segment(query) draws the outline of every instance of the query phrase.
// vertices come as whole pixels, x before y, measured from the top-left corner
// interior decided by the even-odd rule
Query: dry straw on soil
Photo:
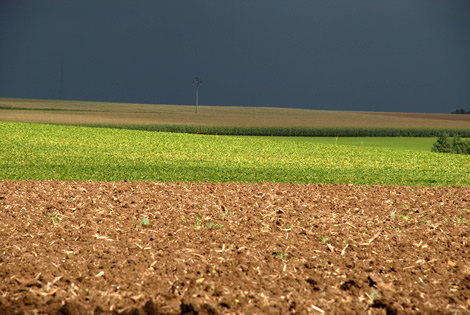
[[[339,185],[250,184],[217,184],[74,182],[28,182],[0,181],[0,313],[7,314],[19,311],[54,314],[115,313],[121,314],[236,313],[318,314],[323,313],[466,313],[470,307],[470,250],[469,246],[470,192],[469,188],[423,188]]]

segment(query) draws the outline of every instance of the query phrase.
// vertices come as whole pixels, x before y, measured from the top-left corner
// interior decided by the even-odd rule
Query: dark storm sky
[[[194,104],[194,90],[190,82],[196,75],[202,79],[199,103],[206,105],[292,107],[318,109],[421,112],[449,112],[459,108],[470,109],[470,0],[74,0],[0,0],[0,97],[36,98],[85,100],[177,104]],[[61,67],[63,71],[64,84],[61,89]]]

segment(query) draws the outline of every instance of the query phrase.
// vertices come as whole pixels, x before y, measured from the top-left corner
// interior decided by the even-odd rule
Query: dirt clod
[[[75,301],[71,300],[73,301],[66,301],[63,306],[59,309],[59,314],[64,315],[84,315],[88,314],[85,306],[79,302]]]

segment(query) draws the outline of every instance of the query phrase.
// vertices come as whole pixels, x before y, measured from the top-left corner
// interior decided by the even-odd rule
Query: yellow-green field
[[[302,141],[298,138],[223,136],[183,134],[129,130],[36,124],[0,122],[0,179],[27,180],[66,180],[129,181],[192,182],[264,182],[323,183],[341,184],[346,183],[368,185],[451,186],[468,186],[470,182],[470,159],[464,155],[436,153],[408,149],[375,147],[342,144],[344,139],[339,139],[337,144],[327,144]]]
[[[341,111],[334,111],[276,108],[226,107],[218,106],[200,106],[198,114],[194,113],[194,106],[178,105],[159,105],[95,102],[44,100],[10,99],[0,98],[0,121],[70,124],[163,125],[237,126],[263,127],[272,126],[280,127],[353,128],[435,128],[470,129],[470,115],[434,114],[388,113]]]

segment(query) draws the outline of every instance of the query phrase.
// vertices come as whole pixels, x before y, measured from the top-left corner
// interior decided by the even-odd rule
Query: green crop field
[[[405,150],[430,151],[434,142],[438,139],[434,137],[272,137],[280,140],[300,142],[305,142],[321,144],[345,145],[382,148]]]
[[[470,186],[470,157],[461,155],[443,154],[414,150],[369,147],[364,145],[341,145],[343,139],[339,138],[337,143],[316,143],[309,141],[301,141],[297,138],[254,137],[197,135],[113,129],[1,122],[0,127],[0,179],[27,180],[106,180],[110,181],[133,180],[211,182],[259,182],[334,183],[445,186]]]

